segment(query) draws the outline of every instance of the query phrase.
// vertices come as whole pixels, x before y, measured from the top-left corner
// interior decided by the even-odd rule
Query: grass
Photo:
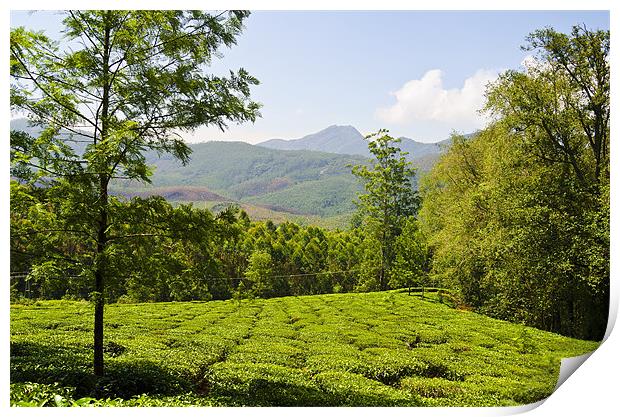
[[[92,306],[86,302],[50,301],[11,306],[11,405],[214,406],[508,406],[534,402],[549,396],[556,384],[561,358],[583,354],[596,348],[597,342],[581,341],[451,308],[432,298],[424,299],[404,293],[342,294],[280,298],[267,300],[140,304],[115,304],[106,306],[106,376],[98,381],[91,375],[92,347]]]

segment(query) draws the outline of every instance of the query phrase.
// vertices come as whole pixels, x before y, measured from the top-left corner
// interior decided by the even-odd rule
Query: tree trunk
[[[94,374],[98,377],[104,376],[103,350],[104,328],[104,306],[105,302],[104,298],[106,266],[105,252],[107,244],[107,230],[109,225],[108,218],[108,193],[109,175],[102,173],[99,177],[99,189],[100,209],[97,238],[97,262],[95,270],[95,296],[94,302],[95,306],[94,323]],[[104,31],[103,66],[102,71],[104,80],[101,110],[101,140],[104,141],[108,138],[109,105],[110,89],[109,79],[110,37],[110,27],[106,26]]]
[[[387,251],[387,235],[386,230],[389,225],[387,215],[387,204],[388,203],[384,202],[383,215],[383,223],[381,239],[381,256],[380,281],[380,290],[384,292],[387,288],[385,280],[386,263]]]
[[[103,353],[104,325],[104,311],[105,269],[106,265],[105,252],[107,241],[108,213],[108,179],[103,176],[100,180],[100,195],[102,207],[100,211],[97,240],[97,265],[95,271],[95,293],[94,302],[95,306],[94,325],[94,374],[99,377],[104,375]]]
[[[96,292],[94,299],[95,306],[94,325],[94,374],[99,377],[104,375],[103,352],[103,319],[104,311],[103,290],[104,286],[103,273],[99,269],[95,272]]]

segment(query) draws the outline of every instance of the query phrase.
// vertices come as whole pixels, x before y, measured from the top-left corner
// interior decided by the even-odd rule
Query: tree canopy
[[[132,228],[127,234],[127,221],[133,220],[109,193],[110,181],[119,178],[148,182],[151,173],[143,154],[148,150],[171,154],[186,164],[189,160],[189,149],[178,133],[209,124],[224,129],[231,122],[255,121],[260,106],[250,99],[250,88],[259,82],[242,69],[223,77],[207,74],[208,66],[221,52],[221,48],[233,46],[248,12],[238,11],[214,14],[197,11],[95,11],[67,11],[64,20],[64,36],[61,42],[54,42],[42,33],[29,32],[22,27],[10,30],[11,108],[16,113],[26,114],[31,123],[41,129],[37,138],[21,132],[11,132],[12,176],[31,185],[30,190],[20,189],[22,194],[43,186],[55,188],[44,196],[42,204],[59,206],[54,227],[37,223],[29,233],[79,236],[85,255],[73,261],[80,275],[94,279],[92,296],[95,302],[94,370],[97,375],[103,375],[103,299],[106,282],[114,278],[111,262],[120,241],[139,237]],[[157,201],[152,199],[129,208],[145,210],[147,214],[158,210]],[[54,269],[61,266],[48,258],[42,263]]]
[[[397,145],[400,141],[388,135],[387,130],[381,130],[376,133],[365,137],[368,141],[368,148],[374,158],[371,162],[374,166],[357,165],[352,168],[352,173],[362,180],[366,193],[360,193],[358,207],[360,215],[364,219],[367,230],[374,235],[379,245],[380,257],[380,265],[378,269],[379,287],[382,291],[388,288],[388,277],[395,259],[396,254],[394,248],[396,238],[401,234],[404,223],[409,216],[414,216],[417,212],[419,204],[419,197],[412,183],[416,171],[411,163],[404,158],[407,153],[401,151]]]
[[[455,134],[450,149],[422,183],[423,204],[420,215],[433,252],[433,275],[446,285],[458,290],[465,302],[486,313],[503,319],[514,320],[571,336],[596,339],[602,338],[607,324],[609,294],[609,31],[592,32],[583,27],[575,27],[569,36],[550,29],[539,30],[530,35],[525,49],[537,54],[523,71],[508,70],[488,89],[486,109],[495,116],[495,122],[470,139]]]

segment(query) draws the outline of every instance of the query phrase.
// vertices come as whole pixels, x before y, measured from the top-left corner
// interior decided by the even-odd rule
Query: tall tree
[[[503,73],[488,92],[486,110],[499,117],[522,137],[539,159],[547,162],[564,164],[571,168],[579,185],[583,188],[599,193],[599,186],[609,175],[610,68],[609,63],[610,31],[591,31],[583,26],[575,26],[570,34],[559,33],[550,28],[535,31],[527,37],[528,44],[521,49],[534,54],[524,71],[509,70]]]
[[[223,77],[208,74],[206,70],[214,57],[219,56],[219,48],[233,46],[248,12],[237,11],[212,14],[199,11],[67,11],[63,23],[65,28],[62,43],[54,42],[44,35],[17,28],[11,31],[10,51],[12,111],[27,115],[31,123],[42,130],[37,137],[11,132],[13,174],[39,185],[46,184],[63,190],[68,202],[65,206],[63,233],[80,234],[92,250],[91,264],[85,264],[94,282],[94,374],[103,376],[103,322],[105,285],[110,276],[108,264],[114,242],[132,236],[111,235],[112,225],[124,222],[123,215],[111,217],[110,182],[118,178],[148,182],[150,173],[143,154],[147,151],[171,154],[184,163],[188,163],[190,150],[179,135],[179,131],[188,131],[204,125],[212,125],[224,130],[229,122],[255,121],[260,105],[250,100],[250,87],[259,82],[242,69]]]
[[[271,255],[265,251],[257,250],[249,257],[248,266],[245,272],[245,277],[250,286],[252,293],[259,297],[267,297],[273,294],[275,289],[273,279],[273,264]]]
[[[395,288],[409,287],[421,286],[424,297],[424,287],[427,286],[428,264],[429,258],[428,249],[425,238],[419,227],[417,220],[410,216],[406,221],[401,234],[396,239],[396,245],[395,247],[396,255],[393,272],[390,278],[390,287]]]
[[[375,236],[380,245],[381,261],[379,268],[379,289],[386,290],[388,282],[387,277],[395,258],[394,246],[396,237],[400,235],[402,228],[407,217],[416,215],[419,205],[419,197],[417,191],[413,187],[412,181],[416,172],[411,163],[405,159],[407,153],[401,151],[396,145],[401,141],[388,135],[388,131],[383,129],[366,137],[369,150],[374,157],[373,166],[357,165],[352,168],[352,173],[363,181],[366,192],[359,195],[358,207],[363,217],[367,218],[366,224]]]
[[[503,319],[514,320],[575,337],[599,339],[604,335],[607,321],[609,294],[609,31],[592,31],[576,26],[570,34],[562,34],[550,29],[536,31],[528,37],[528,44],[524,49],[538,53],[522,71],[508,70],[488,89],[486,109],[496,116],[495,122],[470,139],[456,136],[450,149],[428,175],[421,186],[424,202],[420,216],[433,248],[433,272],[438,279],[458,290],[465,301],[484,312]]]
[[[592,295],[588,308],[596,313],[586,336],[597,338],[602,335],[606,323],[609,289],[609,245],[610,125],[610,69],[609,60],[610,30],[590,30],[584,26],[574,26],[569,34],[560,33],[551,28],[538,30],[529,35],[524,49],[536,54],[524,72],[508,71],[489,89],[486,109],[500,118],[503,124],[515,133],[523,147],[536,156],[537,162],[550,169],[558,170],[564,182],[561,192],[560,204],[555,204],[554,210],[572,219],[565,230],[573,230],[566,244],[572,268],[563,275],[570,285]],[[571,332],[584,316],[580,316],[585,304],[570,290],[565,296],[565,316]]]

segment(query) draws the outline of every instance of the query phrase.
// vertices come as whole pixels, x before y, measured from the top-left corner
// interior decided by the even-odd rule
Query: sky
[[[255,143],[274,138],[295,139],[333,125],[353,125],[364,135],[387,127],[393,136],[404,136],[423,142],[433,142],[445,139],[454,131],[468,133],[483,127],[487,120],[477,111],[483,106],[485,86],[506,69],[519,69],[530,52],[520,50],[527,35],[534,30],[549,26],[566,33],[573,25],[584,24],[591,29],[609,29],[609,11],[554,11],[257,11],[250,16],[236,46],[220,50],[224,57],[213,62],[212,73],[221,74],[243,67],[261,83],[252,89],[252,98],[262,104],[261,117],[254,124],[230,125],[228,131],[205,127],[185,136],[189,142],[212,140],[239,140]],[[34,12],[11,11],[11,26],[24,26],[57,36],[61,29],[61,15],[47,11]]]

